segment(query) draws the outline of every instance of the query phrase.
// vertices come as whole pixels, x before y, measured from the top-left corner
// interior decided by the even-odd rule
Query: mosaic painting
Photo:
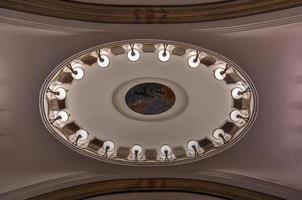
[[[126,104],[127,104],[130,109],[138,113],[148,115],[152,115],[159,114],[165,112],[171,108],[174,104],[176,99],[175,96],[174,92],[168,87],[162,84],[158,83],[142,83],[131,88],[127,93],[125,97]]]

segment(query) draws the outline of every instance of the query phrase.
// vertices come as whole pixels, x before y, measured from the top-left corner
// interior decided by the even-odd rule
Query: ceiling
[[[89,22],[82,22],[34,15],[0,8],[0,71],[0,155],[1,159],[0,172],[0,199],[18,199],[76,184],[102,180],[128,178],[169,177],[188,178],[214,181],[238,186],[291,199],[300,199],[302,187],[301,169],[302,165],[301,104],[302,78],[301,61],[302,42],[301,38],[302,28],[301,8],[297,7],[273,13],[221,21],[186,24],[169,24],[131,25],[101,24]],[[120,166],[106,163],[85,157],[67,148],[54,138],[43,125],[38,108],[40,90],[44,80],[53,69],[69,56],[90,47],[112,41],[134,38],[154,38],[172,40],[190,43],[215,51],[229,58],[242,67],[252,79],[258,91],[260,106],[257,120],[251,129],[243,139],[225,152],[204,160],[181,166],[148,168]]]
[[[109,141],[116,146],[111,148],[109,161],[128,161],[128,163],[120,162],[125,164],[172,165],[179,161],[185,162],[185,158],[189,160],[198,159],[210,156],[223,150],[232,145],[244,135],[252,124],[256,116],[258,103],[256,92],[252,84],[239,67],[217,54],[200,49],[203,53],[207,53],[208,59],[214,57],[218,60],[216,65],[210,64],[204,65],[204,60],[195,68],[189,67],[187,59],[196,58],[196,51],[191,49],[196,47],[170,41],[162,41],[150,40],[142,41],[136,40],[117,43],[104,44],[85,51],[84,56],[80,55],[73,57],[71,62],[74,69],[83,69],[85,75],[79,80],[75,80],[67,84],[55,80],[70,72],[65,63],[55,69],[56,73],[44,83],[45,88],[54,89],[60,87],[68,91],[68,96],[62,101],[66,102],[67,108],[63,112],[70,115],[68,122],[64,123],[57,121],[53,124],[48,121],[56,118],[56,108],[52,106],[55,101],[54,96],[48,92],[41,96],[40,104],[43,118],[49,129],[59,140],[63,140],[68,146],[72,140],[78,144],[71,146],[80,152],[98,159],[104,159],[103,155],[107,153],[104,148]],[[153,115],[147,115],[131,110],[125,101],[125,96],[129,94],[130,89],[146,82],[151,83],[160,83],[168,86],[178,101],[164,113]],[[244,96],[249,105],[242,109],[249,118],[246,123],[243,119],[233,123],[229,115],[236,109],[232,106],[234,102],[229,92],[235,87],[249,87],[252,91]],[[139,156],[140,160],[155,160],[150,154],[150,150],[155,153],[157,161],[165,159],[162,148],[173,148],[176,153],[167,155],[171,162],[143,162],[133,163],[133,154],[127,151],[133,151],[133,145],[141,145],[145,150]],[[227,73],[240,78],[235,84],[217,80],[213,74],[217,70],[225,68],[224,61],[233,66]],[[153,97],[158,94],[152,92],[154,88],[148,88],[145,84],[143,89],[136,88],[133,93],[135,98],[138,97],[137,108],[150,104],[140,103],[146,99],[140,97],[144,90]],[[232,127],[224,137],[228,141],[226,145],[221,138],[214,139],[212,134],[215,129],[221,128],[230,123]],[[140,57],[137,61],[130,61],[125,54],[125,49],[129,47],[129,42],[134,43]],[[159,49],[163,47],[162,43],[169,43],[167,52],[171,52],[171,57],[166,62],[159,60],[155,48]],[[87,138],[77,141],[76,132],[65,131],[74,123],[78,127],[88,132]],[[108,55],[109,67],[100,67],[97,62],[96,50],[102,49],[103,56]],[[188,141],[200,141],[200,148],[197,147],[196,152],[189,150]],[[181,45],[189,51],[181,56],[174,54]],[[102,148],[98,145],[92,147],[95,143],[95,137],[99,143],[106,141]],[[111,47],[115,54],[105,50]],[[146,52],[147,48],[154,47],[153,51]],[[117,46],[123,53],[117,54]],[[92,60],[90,64],[86,62],[87,58]],[[87,63],[81,65],[79,59]],[[195,153],[199,151],[199,156],[195,157]],[[146,98],[148,103],[152,98]],[[149,45],[153,41],[156,45]],[[234,68],[236,74],[231,72]],[[183,152],[187,150],[188,156]]]
[[[229,0],[171,0],[167,1],[157,0],[143,0],[145,1],[139,0],[130,0],[126,1],[110,0],[72,0],[75,2],[85,3],[102,4],[122,5],[180,5],[195,4],[214,3],[227,1]]]
[[[203,2],[192,4],[172,4],[166,5],[154,4],[156,3],[148,5],[145,1],[138,4],[131,4],[127,5],[123,4],[99,4],[88,2],[83,3],[76,1],[69,1],[61,0],[45,1],[29,0],[25,1],[21,0],[2,0],[0,3],[0,7],[35,14],[59,18],[83,21],[103,23],[130,24],[151,24],[184,23],[200,22],[213,21],[253,15],[286,9],[301,6],[302,2],[299,0],[269,0],[263,1],[255,0],[233,1],[217,1],[209,3]]]
[[[94,197],[86,199],[88,200],[126,200],[130,199],[135,200],[142,200],[142,199],[147,200],[160,199],[158,198],[167,199],[182,200],[186,199],[197,200],[201,198],[203,199],[201,200],[223,200],[221,199],[222,198],[203,195],[202,196],[195,194],[179,193],[175,192],[159,193],[147,192],[143,192],[145,193],[137,193],[119,194],[115,194],[102,197]]]

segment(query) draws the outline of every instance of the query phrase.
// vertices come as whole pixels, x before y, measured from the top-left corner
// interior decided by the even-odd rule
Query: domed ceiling
[[[224,6],[224,11],[216,12],[203,4],[191,14],[197,18],[186,17],[184,12],[175,12],[182,17],[174,18],[166,7],[188,8],[197,5],[188,0],[188,5],[177,4],[158,7],[158,0],[144,8],[135,4],[110,6],[106,1],[85,4],[73,1],[3,0],[0,4],[1,66],[0,144],[1,166],[0,199],[28,199],[47,192],[73,188],[71,196],[85,191],[73,186],[100,181],[97,191],[104,187],[104,182],[120,189],[120,184],[113,184],[107,180],[126,180],[133,179],[138,183],[143,183],[160,188],[167,187],[167,181],[163,180],[161,185],[149,178],[173,178],[202,180],[235,186],[289,200],[301,199],[302,180],[300,173],[302,164],[301,153],[301,61],[301,7],[279,10],[299,5],[300,1],[233,1],[217,2],[221,5],[231,3],[262,6],[250,10],[233,6],[233,14]],[[234,109],[234,103],[247,86],[253,89],[244,93],[243,98],[251,97],[250,109],[257,113],[257,120],[251,125],[256,114],[245,115],[241,109],[230,115]],[[220,19],[236,16],[246,16],[255,13],[266,13],[254,16],[202,23],[156,24],[102,24],[88,22],[157,23],[179,22],[183,20],[198,22]],[[227,84],[226,79],[218,80],[228,63],[227,75],[234,70],[244,83],[243,88],[238,84]],[[242,123],[241,129],[231,138],[219,129],[226,120],[234,124]],[[74,129],[69,136],[60,129],[74,121],[80,129]],[[134,38],[157,38],[185,42],[190,44],[158,40],[128,40]],[[156,160],[146,160],[146,150],[156,150]],[[123,7],[127,8],[125,16],[115,17],[110,15]],[[208,138],[213,145],[206,152],[200,140]],[[71,83],[56,81],[60,74],[66,72]],[[66,108],[58,110],[48,107],[64,101]],[[217,61],[212,65],[204,65],[206,56]],[[186,49],[185,55],[176,55],[174,49]],[[225,189],[226,194],[232,191],[237,198],[240,193],[232,189]],[[124,49],[122,54],[115,54],[117,47]],[[192,109],[196,117],[186,118]],[[152,52],[145,52],[145,46],[152,47]],[[252,82],[256,85],[259,96],[258,100]],[[41,113],[37,106],[40,92]],[[218,89],[210,94],[206,87]],[[201,126],[206,119],[211,127]],[[180,184],[186,188],[192,188],[188,183]],[[180,152],[185,152],[185,157],[179,158]],[[175,151],[176,147],[182,147],[183,151]],[[54,3],[67,6],[53,7]],[[138,61],[136,52],[132,57],[132,50],[139,53]],[[94,13],[89,14],[93,8],[99,11]],[[168,165],[191,162],[185,165]],[[220,55],[200,47],[213,50]],[[257,112],[257,101],[261,106]],[[126,39],[127,41],[107,43]],[[132,10],[137,6],[136,15]],[[137,192],[137,184],[132,187]],[[212,188],[221,190],[221,186]],[[253,199],[265,199],[257,196]],[[41,114],[46,126],[41,121]],[[219,4],[212,3],[213,8]],[[204,187],[210,188],[207,182]],[[163,128],[162,124],[170,124]],[[156,167],[140,167],[147,165]]]
[[[201,159],[211,156],[224,150],[235,143],[244,135],[255,119],[257,110],[257,96],[254,86],[248,77],[236,64],[220,55],[203,48],[177,42],[156,40],[133,40],[110,43],[98,46],[84,51],[66,60],[53,71],[45,82],[41,92],[41,113],[45,124],[54,135],[68,146],[81,153],[94,158],[106,161],[124,164],[147,165],[162,165],[182,163]]]

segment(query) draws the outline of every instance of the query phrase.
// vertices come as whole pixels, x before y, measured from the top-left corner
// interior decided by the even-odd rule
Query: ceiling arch
[[[149,5],[172,5],[195,4],[206,4],[213,3],[231,1],[229,0],[171,0],[167,1],[157,0],[143,0],[145,1],[137,0],[129,0],[125,1],[113,0],[72,0],[70,1],[85,3],[101,4],[123,5],[136,5],[140,4]]]
[[[104,196],[112,194],[136,192],[177,192],[190,193],[213,196],[234,200],[256,200],[260,199],[265,200],[282,200],[280,198],[246,189],[229,185],[213,182],[189,179],[171,178],[144,178],[142,179],[129,179],[113,180],[94,182],[61,189],[30,198],[27,200],[57,200],[62,199],[66,200],[85,199],[91,197]]]
[[[102,23],[136,24],[171,23],[184,23],[201,22],[228,19],[233,18],[247,16],[290,8],[302,5],[301,0],[293,0],[289,1],[285,0],[270,0],[262,1],[258,0],[238,1],[207,2],[203,3],[195,4],[165,5],[116,5],[77,2],[78,1],[52,0],[41,1],[35,0],[4,0],[0,2],[0,7],[35,14],[59,18]]]

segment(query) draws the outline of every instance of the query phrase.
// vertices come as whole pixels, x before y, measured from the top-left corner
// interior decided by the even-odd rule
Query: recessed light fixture
[[[190,140],[187,144],[187,146],[188,150],[194,153],[196,157],[199,153],[198,152],[198,151],[200,147],[198,143],[198,141],[194,140]]]
[[[79,137],[79,141],[80,139],[82,141],[87,139],[88,138],[88,134],[87,131],[81,129],[76,132],[76,137]]]
[[[226,76],[226,69],[220,68],[219,68],[215,70],[214,75],[217,80],[223,80]]]
[[[66,95],[66,90],[64,88],[60,87],[55,89],[55,94],[57,99],[61,100],[65,99],[65,98],[67,94]]]
[[[164,159],[164,161],[169,161],[169,158],[172,153],[172,148],[168,145],[162,145],[160,149],[160,152]]]
[[[114,142],[113,142],[109,140],[105,141],[103,145],[104,153],[103,155],[106,157],[108,157],[108,152],[112,152],[115,148],[115,146]]]
[[[134,155],[134,159],[133,160],[137,162],[139,161],[139,157],[143,152],[143,148],[139,145],[133,145],[131,149],[131,153]]]
[[[242,88],[237,87],[233,89],[232,90],[232,96],[234,99],[238,99],[242,98],[243,92],[244,92]]]
[[[127,54],[129,60],[133,62],[135,62],[139,60],[140,56],[140,54],[138,50],[134,48],[134,46],[135,45],[131,44]]]
[[[199,51],[196,51],[196,55],[193,55],[189,57],[188,61],[188,65],[193,68],[195,68],[199,66],[200,62],[200,57],[199,59],[200,53]]]
[[[218,141],[223,141],[224,145],[225,144],[227,143],[226,134],[222,129],[217,129],[215,130],[214,130],[213,134],[213,138]]]
[[[61,87],[59,87],[57,88],[53,90],[52,91],[49,87],[47,91],[48,92],[54,95],[57,99],[61,100],[65,99],[65,98],[67,94],[65,89]]]
[[[104,68],[109,66],[110,60],[109,62],[109,57],[106,55],[102,55],[99,53],[98,55],[97,62],[100,67]]]
[[[73,68],[73,67],[70,66],[68,67],[72,73],[72,77],[77,80],[81,80],[84,76],[84,70],[82,68],[78,67]]]
[[[171,55],[170,51],[168,50],[167,49],[167,45],[164,45],[164,48],[162,49],[158,52],[158,56],[159,60],[165,62],[169,60]]]
[[[59,111],[54,119],[50,119],[50,122],[53,123],[57,121],[57,122],[64,123],[68,121],[69,117],[68,113],[64,111]]]

